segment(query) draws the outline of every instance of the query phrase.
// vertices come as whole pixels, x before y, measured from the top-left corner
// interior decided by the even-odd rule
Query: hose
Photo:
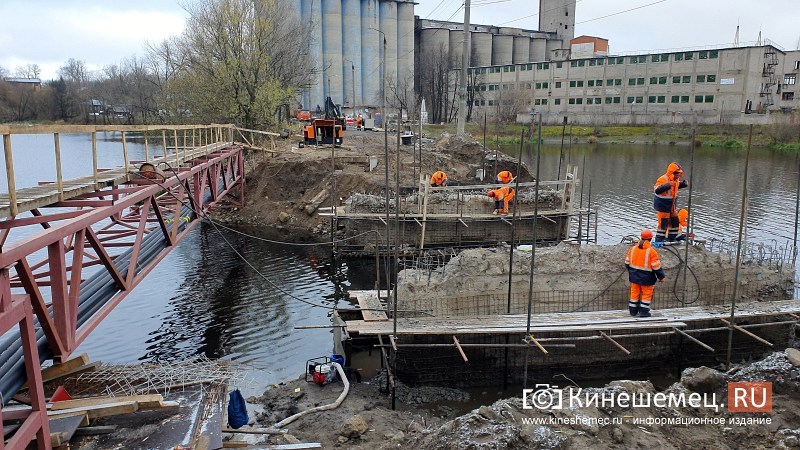
[[[344,389],[335,402],[329,404],[316,407],[300,412],[284,419],[273,426],[278,429],[279,429],[307,414],[328,410],[335,409],[341,404],[349,392],[350,384],[341,366],[338,363],[334,362],[332,364],[336,369],[344,385]]]

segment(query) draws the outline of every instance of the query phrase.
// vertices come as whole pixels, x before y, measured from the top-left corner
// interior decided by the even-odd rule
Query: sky
[[[181,5],[190,0],[146,0],[124,1],[91,0],[1,0],[0,5],[0,66],[14,74],[16,67],[37,63],[42,69],[42,78],[48,80],[56,77],[58,69],[70,58],[84,61],[90,70],[98,70],[132,56],[144,56],[148,42],[155,43],[183,31],[186,13]],[[609,38],[611,53],[687,48],[729,44],[734,41],[736,26],[740,25],[740,42],[756,41],[761,30],[764,39],[769,39],[786,50],[797,49],[800,38],[800,11],[797,0],[577,0],[576,36],[584,34]],[[538,2],[534,0],[472,0],[471,22],[476,23],[534,29],[538,29]],[[416,14],[424,18],[458,21],[463,20],[462,0],[417,0]]]

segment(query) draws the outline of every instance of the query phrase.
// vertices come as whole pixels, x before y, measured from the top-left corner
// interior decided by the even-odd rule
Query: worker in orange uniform
[[[514,178],[512,173],[513,172],[505,170],[507,171],[502,171],[497,174],[496,183],[497,184],[509,184]]]
[[[440,170],[435,172],[431,177],[430,183],[431,187],[439,187],[447,185],[447,176],[445,172]]]
[[[664,282],[665,277],[657,251],[651,245],[653,234],[651,230],[646,229],[641,232],[639,242],[630,248],[627,254],[625,263],[629,273],[629,280],[631,284],[629,306],[629,312],[631,316],[650,317],[651,304],[656,281]]]
[[[693,239],[694,237],[694,233],[685,233],[684,230],[688,230],[688,211],[685,209],[681,209],[678,213],[679,225],[678,236],[676,237],[676,241],[680,241],[684,240],[688,238]]]
[[[360,131],[361,130],[363,129],[363,118],[361,114],[358,114],[356,120],[356,129]]]
[[[507,185],[504,185],[496,189],[491,190],[488,194],[489,197],[494,199],[495,205],[493,213],[494,215],[500,214],[504,215],[508,213],[508,207],[510,200],[514,199],[515,193],[514,189]]]
[[[676,208],[676,202],[679,189],[689,186],[686,180],[681,180],[683,173],[682,169],[677,163],[673,162],[668,165],[666,173],[657,179],[654,186],[654,208],[657,213],[657,229],[655,242],[672,241],[676,240],[678,233],[679,223],[678,212]]]

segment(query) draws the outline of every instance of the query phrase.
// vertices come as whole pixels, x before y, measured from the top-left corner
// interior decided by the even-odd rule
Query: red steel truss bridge
[[[235,142],[234,136],[240,136],[249,147],[256,132],[227,125],[188,126],[77,126],[1,127],[9,194],[0,194],[0,393],[2,397],[0,419],[20,421],[13,435],[0,441],[0,449],[24,449],[35,437],[39,448],[51,448],[40,366],[46,359],[58,363],[66,359],[107,316],[181,240],[206,212],[215,207],[244,204],[245,184],[245,164],[243,147]],[[16,189],[14,164],[34,164],[12,149],[12,137],[24,134],[52,135],[52,154],[55,159],[56,179],[23,189]],[[61,134],[84,133],[91,136],[92,173],[84,178],[62,180]],[[123,162],[122,167],[107,169],[98,167],[97,132],[116,134]],[[31,408],[4,410],[9,400],[27,382]],[[144,141],[144,160],[134,161],[128,159],[128,146],[133,140]]]

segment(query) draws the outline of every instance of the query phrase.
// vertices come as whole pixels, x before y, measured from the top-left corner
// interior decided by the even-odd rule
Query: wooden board
[[[626,310],[536,314],[532,315],[531,332],[580,332],[643,329],[683,328],[687,326],[687,322],[703,320],[715,320],[729,313],[729,307],[717,306],[705,306],[667,309],[654,312],[657,316],[645,319],[630,317]],[[451,316],[435,317],[400,318],[397,325],[398,335],[442,335],[517,333],[527,332],[527,315],[523,314],[514,315],[495,315],[479,317],[455,317]],[[774,302],[746,303],[737,307],[736,316],[741,318],[770,315],[783,315],[800,311],[800,304],[796,301],[778,301]],[[364,335],[387,335],[393,333],[393,324],[388,322],[357,320],[346,322],[348,332]]]
[[[385,312],[385,307],[381,304],[376,291],[350,291],[351,298],[355,298],[358,302],[364,321],[388,321],[388,318]]]
[[[99,397],[76,399],[65,401],[55,402],[50,405],[50,410],[60,410],[80,408],[91,406],[104,405],[112,403],[127,402],[136,402],[142,408],[157,408],[162,407],[163,396],[159,394],[148,394],[146,395],[120,396],[118,397]]]
[[[86,412],[89,418],[96,418],[136,412],[138,409],[138,404],[135,402],[120,402],[101,405],[97,405],[63,410],[55,411],[48,411],[48,416],[57,416],[63,414],[77,413]]]

